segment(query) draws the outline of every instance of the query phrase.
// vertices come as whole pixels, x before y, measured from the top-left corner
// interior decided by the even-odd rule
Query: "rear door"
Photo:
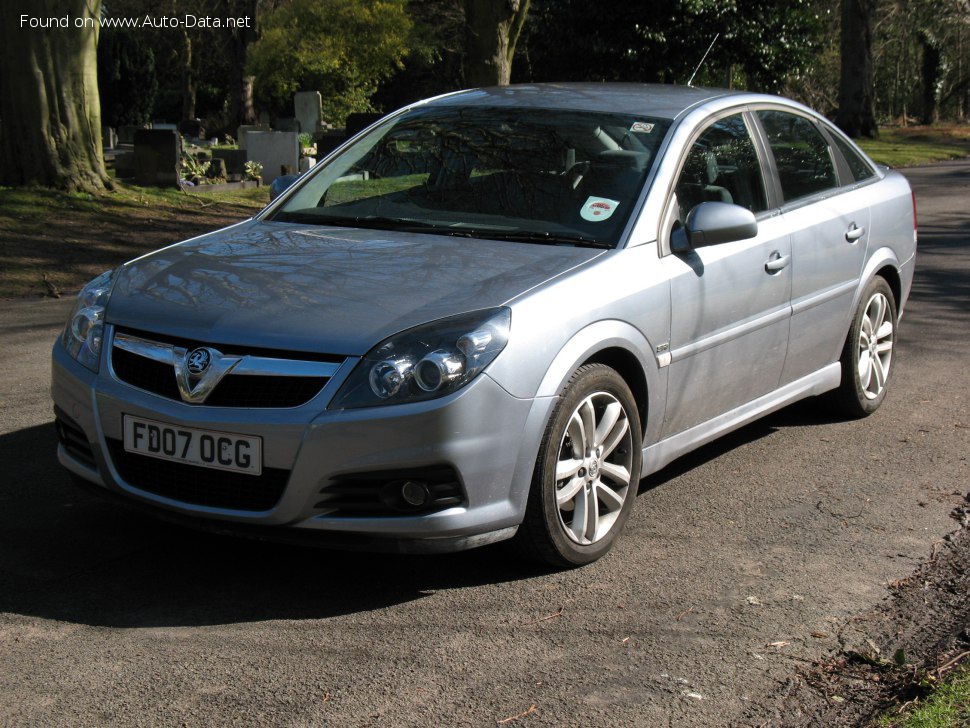
[[[772,155],[783,202],[782,210],[786,228],[791,231],[792,260],[792,314],[790,342],[780,384],[792,382],[838,360],[852,313],[852,303],[866,255],[870,224],[867,192],[841,184],[849,171],[843,157],[832,148],[829,135],[811,117],[777,109],[762,109],[755,112]]]

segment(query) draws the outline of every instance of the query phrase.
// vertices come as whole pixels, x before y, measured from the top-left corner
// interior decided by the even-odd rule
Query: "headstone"
[[[135,134],[141,127],[133,125],[119,126],[118,133],[118,142],[121,144],[133,144]]]
[[[320,130],[322,118],[322,97],[318,91],[297,92],[294,97],[294,105],[295,117],[299,121],[302,131],[313,134]]]
[[[269,125],[260,124],[255,125],[242,125],[238,127],[236,139],[240,149],[247,149],[247,140],[246,136],[248,132],[259,131],[259,132],[270,131]]]
[[[157,130],[177,130],[177,125],[175,124],[167,123],[159,121],[153,121],[151,127],[152,129]]]
[[[310,170],[316,163],[316,159],[309,157],[301,157],[299,160],[299,165],[298,169],[300,174],[304,173]]]
[[[377,121],[383,117],[383,114],[377,113],[351,113],[346,120],[346,134],[347,138],[353,137],[358,133]]]
[[[247,161],[247,151],[244,149],[212,149],[213,160],[219,159],[223,160],[228,173],[231,174],[243,174],[245,162]]]
[[[135,170],[135,156],[133,151],[117,152],[114,158],[114,167],[116,177],[120,179],[130,178],[134,176]]]
[[[329,132],[318,133],[314,139],[317,149],[317,159],[321,159],[346,141],[346,135],[341,131],[327,131]]]
[[[183,120],[178,127],[179,131],[185,136],[196,139],[202,139],[205,132],[204,128],[200,119],[199,118]]]
[[[281,118],[276,120],[273,128],[277,131],[290,132],[294,132],[301,133],[301,126],[299,120],[292,118]]]
[[[227,178],[227,169],[225,159],[214,157],[208,162],[210,163],[205,176],[212,179]]]
[[[285,167],[294,172],[298,167],[299,157],[299,135],[295,132],[263,132],[249,131],[247,138],[247,161],[256,161],[263,164],[262,181],[267,184],[285,172],[281,171]]]
[[[179,186],[180,170],[181,140],[176,130],[172,129],[160,130],[156,129],[146,130],[141,129],[135,132],[134,145],[135,179],[138,184],[150,186]]]
[[[107,126],[102,126],[102,146],[104,150],[113,150],[117,146],[118,140],[117,134],[114,128]]]

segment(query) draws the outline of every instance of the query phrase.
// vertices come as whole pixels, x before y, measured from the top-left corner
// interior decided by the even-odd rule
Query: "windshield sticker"
[[[607,220],[615,211],[620,202],[610,199],[590,196],[583,205],[579,214],[584,220],[596,222]]]
[[[655,125],[653,123],[643,122],[638,121],[633,123],[630,129],[630,132],[634,132],[651,133]]]

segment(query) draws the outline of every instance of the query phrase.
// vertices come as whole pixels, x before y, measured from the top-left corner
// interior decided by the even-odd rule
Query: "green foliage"
[[[959,670],[924,700],[917,702],[910,711],[900,715],[886,714],[876,721],[875,725],[887,728],[956,728],[970,724],[970,669],[965,667]]]
[[[144,41],[149,34],[125,29],[115,29],[102,33],[98,45],[98,79],[103,123],[110,126],[139,125],[151,121],[158,87],[154,49]]]
[[[253,180],[260,179],[263,169],[263,165],[259,162],[252,160],[245,162],[244,169],[247,177]]]
[[[185,178],[205,177],[211,165],[211,161],[201,161],[190,154],[183,152],[181,156],[181,171]]]
[[[417,41],[413,33],[413,23],[406,10],[407,0],[293,0],[266,16],[261,37],[250,49],[249,70],[256,78],[257,103],[274,102],[282,108],[297,90],[318,90],[322,93],[325,119],[340,125],[349,113],[373,111],[370,99],[381,82],[402,67],[403,61]]]
[[[694,84],[721,86],[740,81],[749,88],[772,91],[780,89],[786,78],[797,74],[810,62],[820,31],[816,0],[681,0],[633,1],[604,8],[581,0],[535,0],[527,55],[534,80],[587,80],[686,83],[716,34],[720,34]],[[738,69],[744,76],[736,79]]]

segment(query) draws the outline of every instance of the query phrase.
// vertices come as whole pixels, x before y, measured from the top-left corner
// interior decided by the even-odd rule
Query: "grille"
[[[289,408],[305,404],[318,394],[330,378],[321,376],[265,376],[230,373],[221,380],[203,404],[207,406],[250,408]],[[116,346],[112,348],[111,357],[112,368],[116,377],[121,381],[132,386],[175,401],[182,401],[172,365],[127,351]],[[165,339],[161,342],[191,349],[200,344],[181,340]],[[139,332],[129,332],[136,335],[149,337],[153,340],[160,341],[159,337],[151,334],[144,335]],[[287,358],[279,352],[269,352],[279,358]],[[312,355],[299,354],[302,359],[312,358]],[[324,362],[332,359],[316,357]],[[267,350],[257,350],[261,354]]]
[[[462,504],[465,500],[462,486],[457,473],[452,467],[443,465],[416,469],[362,473],[337,476],[320,491],[322,498],[315,506],[319,509],[326,509],[330,515],[360,517],[398,516],[410,514],[426,514]],[[429,502],[419,507],[409,506],[400,496],[400,487],[407,480],[420,481],[426,485],[430,494]]]
[[[153,458],[124,451],[122,440],[108,439],[108,448],[116,469],[124,481],[141,490],[188,504],[246,511],[268,511],[277,504],[286,486],[291,471],[285,469],[263,468],[262,475],[256,476],[212,469]]]
[[[92,449],[82,429],[61,411],[56,408],[55,413],[55,425],[60,443],[71,456],[89,467],[96,470],[97,468]]]
[[[117,348],[112,348],[112,367],[117,377],[122,381],[133,386],[170,399],[181,400],[173,367]]]

